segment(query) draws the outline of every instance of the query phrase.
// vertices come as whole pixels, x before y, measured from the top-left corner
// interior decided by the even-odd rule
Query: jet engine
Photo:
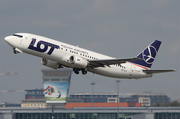
[[[77,56],[66,56],[61,60],[64,60],[66,64],[72,67],[81,69],[85,69],[87,67],[88,63],[88,61],[87,60]]]
[[[88,61],[87,60],[77,56],[70,56],[69,61],[75,68],[86,68],[88,64]]]
[[[62,65],[56,62],[51,61],[44,58],[41,60],[41,64],[47,67],[49,67],[55,69],[60,68],[64,68],[61,66]]]

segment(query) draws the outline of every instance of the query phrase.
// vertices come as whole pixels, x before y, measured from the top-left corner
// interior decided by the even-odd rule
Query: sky
[[[19,54],[13,54],[12,48],[4,41],[4,37],[20,32],[31,33],[44,36],[50,38],[73,45],[78,45],[83,48],[114,57],[119,58],[128,58],[137,56],[140,52],[156,39],[162,41],[161,46],[151,69],[175,69],[176,73],[171,73],[155,74],[152,78],[138,79],[140,80],[130,79],[118,79],[101,76],[89,72],[85,76],[81,74],[77,75],[73,73],[71,80],[70,90],[69,94],[80,92],[91,92],[92,88],[90,83],[95,82],[94,88],[94,92],[102,92],[106,93],[117,92],[117,86],[116,81],[121,80],[120,85],[119,92],[123,94],[132,93],[141,93],[149,91],[153,93],[159,93],[166,94],[173,100],[180,99],[180,28],[180,0],[150,0],[148,1],[140,0],[133,1],[109,0],[45,0],[41,1],[33,0],[0,0],[0,72],[17,72],[19,75],[0,76],[0,90],[15,90],[38,89],[43,88],[42,81],[42,76],[41,69],[47,68],[41,65],[41,60],[40,58],[23,53]],[[25,98],[25,92],[15,92],[13,93],[0,93],[0,102],[21,102],[21,100]]]

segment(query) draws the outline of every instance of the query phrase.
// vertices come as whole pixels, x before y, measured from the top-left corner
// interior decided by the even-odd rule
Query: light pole
[[[94,83],[89,84],[92,85],[92,108],[93,106],[93,86],[96,84]]]
[[[116,81],[117,85],[117,119],[119,119],[119,84],[120,80],[118,80]]]

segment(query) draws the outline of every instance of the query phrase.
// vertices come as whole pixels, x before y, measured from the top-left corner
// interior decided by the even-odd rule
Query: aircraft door
[[[134,73],[133,68],[131,65],[129,72],[129,74],[132,78],[133,75],[133,71]]]

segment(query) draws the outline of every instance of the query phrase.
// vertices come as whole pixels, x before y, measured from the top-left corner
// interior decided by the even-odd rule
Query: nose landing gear
[[[13,48],[13,53],[15,54],[22,53],[22,51],[17,48]]]

